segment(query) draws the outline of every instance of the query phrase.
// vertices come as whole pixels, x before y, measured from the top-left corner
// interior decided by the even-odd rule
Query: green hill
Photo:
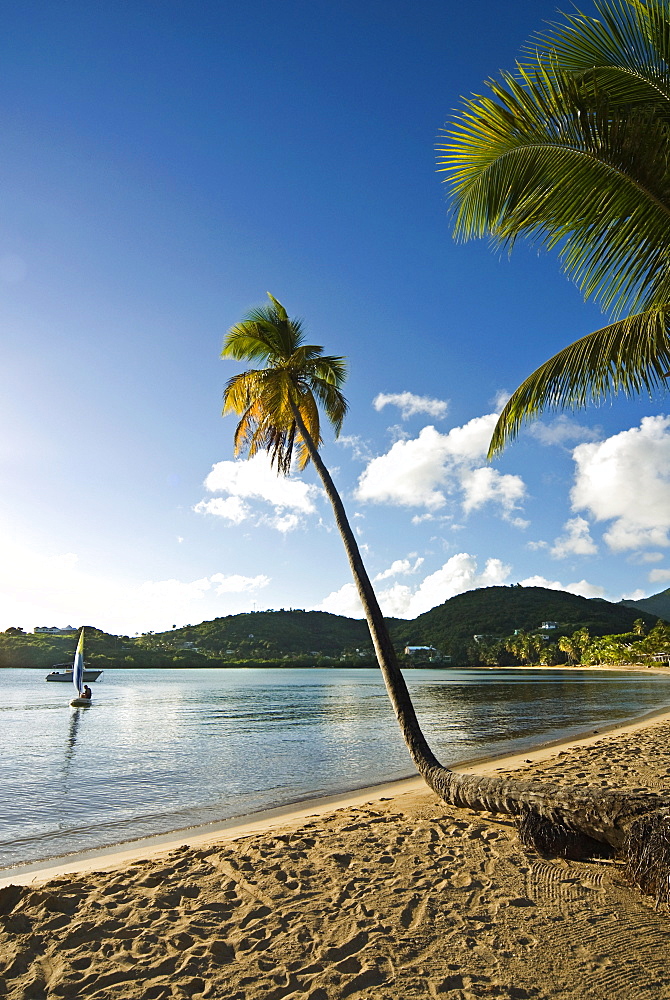
[[[507,637],[519,629],[531,632],[539,629],[543,621],[557,621],[556,637],[586,627],[593,636],[629,632],[637,618],[641,618],[651,627],[659,616],[621,605],[547,589],[514,586],[483,588],[458,595],[414,620],[386,619],[392,638],[399,652],[406,645],[432,645],[463,663],[465,648],[472,643],[474,633]],[[146,637],[142,641],[164,649],[178,649],[187,642],[211,656],[246,658],[280,658],[287,655],[301,656],[318,653],[336,658],[344,652],[371,651],[371,643],[365,621],[315,611],[281,610],[234,615]]]
[[[153,641],[175,647],[187,642],[193,642],[199,650],[224,657],[234,652],[242,658],[258,656],[273,657],[292,655],[319,654],[336,657],[345,651],[372,650],[369,634],[365,621],[316,611],[281,610],[256,612],[223,617],[195,626],[189,626],[153,636]],[[398,620],[387,619],[388,626],[392,629]]]
[[[543,621],[554,621],[559,625],[552,635],[570,634],[585,626],[593,636],[630,632],[636,619],[642,618],[649,627],[656,622],[658,615],[597,599],[588,599],[561,591],[515,585],[483,588],[458,595],[409,622],[396,625],[393,632],[394,641],[416,645],[434,645],[442,652],[460,658],[465,646],[471,643],[475,633],[503,638],[512,635],[516,629],[532,632],[539,629]]]
[[[670,588],[659,593],[636,601],[625,600],[619,603],[630,608],[638,609],[640,611],[660,617],[666,620],[670,620]]]

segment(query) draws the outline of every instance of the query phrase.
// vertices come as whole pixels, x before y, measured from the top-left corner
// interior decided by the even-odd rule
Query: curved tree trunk
[[[295,404],[291,403],[296,425],[331,503],[363,608],[385,685],[405,742],[415,766],[428,785],[441,799],[454,806],[521,817],[520,831],[523,842],[540,850],[575,858],[611,852],[628,855],[630,876],[644,889],[664,902],[670,901],[670,796],[653,793],[622,792],[596,787],[576,790],[548,783],[497,776],[463,775],[444,767],[433,754],[422,732],[380,608],[339,494]]]

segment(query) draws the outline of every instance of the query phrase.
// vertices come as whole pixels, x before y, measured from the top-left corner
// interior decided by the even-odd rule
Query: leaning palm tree
[[[299,470],[312,461],[331,503],[361,601],[387,691],[412,760],[427,784],[447,803],[520,817],[522,836],[526,842],[575,857],[608,847],[619,851],[624,847],[637,860],[637,844],[648,844],[647,825],[652,824],[656,839],[667,835],[665,807],[670,810],[670,800],[654,793],[622,793],[595,788],[576,791],[538,782],[521,781],[495,776],[463,776],[443,766],[433,753],[421,729],[381,611],[338,492],[318,450],[322,442],[319,412],[320,405],[338,434],[348,406],[341,390],[346,374],[345,358],[325,355],[321,347],[305,343],[301,322],[290,318],[282,304],[271,296],[269,305],[255,309],[227,332],[221,357],[263,364],[260,368],[244,371],[228,380],[224,393],[223,414],[235,413],[240,417],[235,434],[235,453],[251,456],[265,449],[279,473],[288,474],[295,456]],[[670,857],[665,857],[666,867],[640,876],[640,883],[663,899],[670,898],[667,875]]]
[[[670,5],[667,0],[595,0],[598,18],[576,13],[529,43],[527,59],[497,81],[489,81],[490,95],[470,97],[438,148],[439,164],[451,189],[457,238],[490,236],[497,245],[511,248],[520,235],[558,252],[564,269],[585,294],[610,313],[610,323],[569,345],[532,373],[512,395],[501,414],[490,445],[490,455],[502,449],[524,422],[545,411],[603,401],[617,393],[656,392],[670,373]]]

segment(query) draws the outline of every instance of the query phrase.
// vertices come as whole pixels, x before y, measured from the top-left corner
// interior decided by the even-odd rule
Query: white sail
[[[83,654],[84,644],[84,629],[82,628],[74,658],[73,665],[73,684],[79,697],[83,691],[84,667],[84,658]]]

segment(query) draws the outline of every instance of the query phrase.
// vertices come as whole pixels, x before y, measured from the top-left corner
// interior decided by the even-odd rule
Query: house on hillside
[[[404,654],[409,657],[416,660],[426,660],[430,662],[451,662],[451,656],[443,656],[434,646],[415,646],[407,645],[404,649]]]

